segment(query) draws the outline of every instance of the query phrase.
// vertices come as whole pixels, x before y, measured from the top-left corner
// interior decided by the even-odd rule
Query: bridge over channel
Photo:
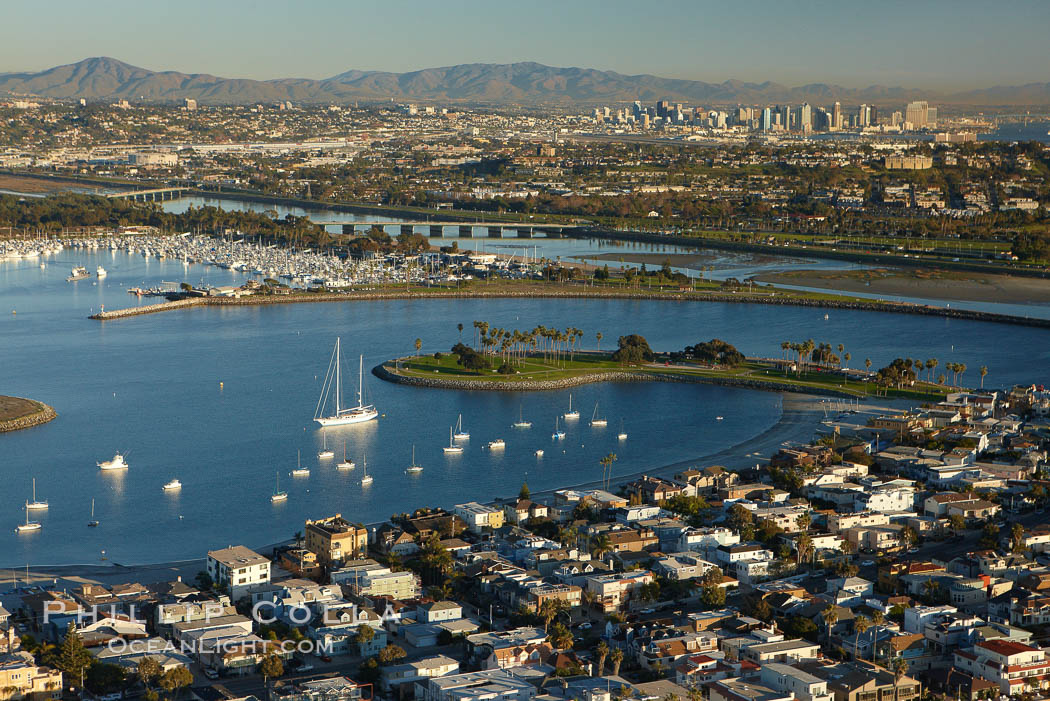
[[[105,196],[111,199],[130,199],[134,201],[161,201],[177,199],[181,197],[188,192],[188,188],[173,187],[144,190],[122,192],[106,194]]]
[[[351,236],[366,232],[373,227],[397,227],[400,233],[412,234],[420,230],[433,238],[440,238],[446,236],[464,238],[533,238],[536,231],[561,233],[562,231],[581,228],[579,224],[540,224],[488,223],[472,221],[431,221],[414,223],[384,220],[347,222],[310,219],[315,224],[326,226],[341,226],[341,234]]]

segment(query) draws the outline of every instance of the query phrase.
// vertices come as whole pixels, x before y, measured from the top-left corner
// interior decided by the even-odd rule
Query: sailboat
[[[95,519],[94,513],[95,501],[92,497],[91,504],[91,520],[87,523],[88,527],[96,527],[99,525],[99,521]]]
[[[355,469],[355,464],[352,460],[348,460],[346,454],[346,441],[344,441],[344,451],[343,460],[337,464],[337,469]]]
[[[569,410],[564,414],[564,418],[568,421],[571,420],[575,420],[579,419],[579,412],[572,409],[572,395],[570,392],[569,399]]]
[[[463,452],[463,447],[455,445],[454,440],[454,431],[452,427],[450,427],[450,444],[442,449],[447,454],[457,454]]]
[[[287,500],[288,496],[287,492],[280,490],[279,485],[279,471],[276,475],[275,486],[275,490],[271,497],[271,502],[274,503],[281,502]]]
[[[322,451],[319,451],[317,455],[318,459],[330,459],[334,457],[334,452],[327,448],[326,439],[326,432],[322,430],[323,443],[323,447]]]
[[[462,417],[461,413],[458,417],[453,436],[454,440],[460,441],[461,440],[469,440],[470,436],[469,432],[464,430],[462,424]]]
[[[617,435],[618,440],[623,441],[627,439],[627,434],[624,429],[623,425],[623,421],[621,418],[621,425],[619,434]]]
[[[354,424],[372,420],[379,416],[375,406],[363,404],[363,354],[359,359],[359,381],[357,395],[358,402],[356,406],[347,408],[341,408],[341,368],[340,340],[338,336],[316,410],[314,420],[323,426]],[[322,415],[326,407],[330,394],[334,396],[334,412],[329,415]]]
[[[32,501],[26,501],[26,508],[29,510],[43,510],[48,508],[48,504],[47,501],[38,501],[36,496],[35,483],[35,478],[32,479]]]
[[[564,439],[566,435],[564,431],[560,430],[558,422],[558,418],[556,415],[556,423],[554,431],[552,434],[552,440],[559,440]]]
[[[25,510],[26,516],[26,522],[17,526],[16,531],[19,533],[36,531],[41,529],[41,524],[37,522],[31,522],[29,519],[29,510],[28,505]]]
[[[364,474],[361,480],[361,486],[367,486],[373,483],[373,477],[367,473],[367,460],[366,456],[363,460],[363,470]]]
[[[301,464],[301,451],[297,451],[297,468],[291,471],[292,476],[300,477],[301,476],[309,476],[310,472],[309,468],[303,467]]]
[[[590,424],[593,427],[603,427],[607,426],[607,421],[604,417],[599,417],[597,413],[598,411],[598,403],[596,402],[592,416]]]
[[[530,421],[524,421],[522,414],[522,408],[523,407],[519,406],[519,420],[513,424],[513,427],[522,429],[531,428],[532,424]]]
[[[410,466],[404,471],[409,474],[417,474],[422,472],[423,470],[422,466],[416,464],[415,457],[415,448],[413,444],[412,449],[412,462]]]

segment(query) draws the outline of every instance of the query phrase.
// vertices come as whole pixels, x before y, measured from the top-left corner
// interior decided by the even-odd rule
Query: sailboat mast
[[[363,406],[363,354],[359,358],[359,370],[358,399],[358,405],[359,407]]]
[[[341,384],[340,369],[340,357],[341,353],[340,346],[341,339],[337,336],[336,351],[336,356],[335,360],[336,366],[335,370],[336,388],[335,417],[339,415],[341,403],[340,402],[340,388]]]

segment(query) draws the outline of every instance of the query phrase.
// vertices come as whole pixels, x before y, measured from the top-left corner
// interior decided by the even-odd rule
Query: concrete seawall
[[[34,400],[25,400],[34,403],[38,408],[37,412],[0,422],[0,433],[14,431],[41,425],[57,418],[57,413],[52,407]]]
[[[346,302],[405,299],[589,299],[623,299],[680,302],[716,302],[746,304],[757,304],[896,313],[998,323],[1045,328],[1050,328],[1050,319],[1024,317],[988,312],[900,303],[816,300],[769,296],[757,297],[727,293],[700,294],[684,293],[648,293],[639,291],[587,290],[520,291],[460,291],[416,292],[395,291],[348,293],[308,293],[284,296],[251,296],[239,298],[207,297],[180,299],[169,302],[102,312],[90,316],[89,318],[102,321],[200,306],[250,306],[320,302]]]
[[[688,374],[660,373],[645,371],[604,371],[554,380],[522,381],[478,380],[436,378],[401,375],[388,369],[385,363],[372,369],[372,374],[381,379],[394,383],[436,389],[448,389],[462,391],[546,391],[564,389],[586,384],[602,382],[638,382],[649,381],[706,384],[774,392],[789,392],[803,394],[855,398],[856,395],[828,389],[801,387],[787,383],[739,378],[706,377]]]

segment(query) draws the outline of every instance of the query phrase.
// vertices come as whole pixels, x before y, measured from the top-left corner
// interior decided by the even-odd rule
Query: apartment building
[[[232,600],[237,601],[245,597],[252,586],[269,583],[271,575],[271,564],[268,559],[243,546],[232,546],[221,550],[209,551],[207,555],[207,572],[214,582],[228,587]]]

